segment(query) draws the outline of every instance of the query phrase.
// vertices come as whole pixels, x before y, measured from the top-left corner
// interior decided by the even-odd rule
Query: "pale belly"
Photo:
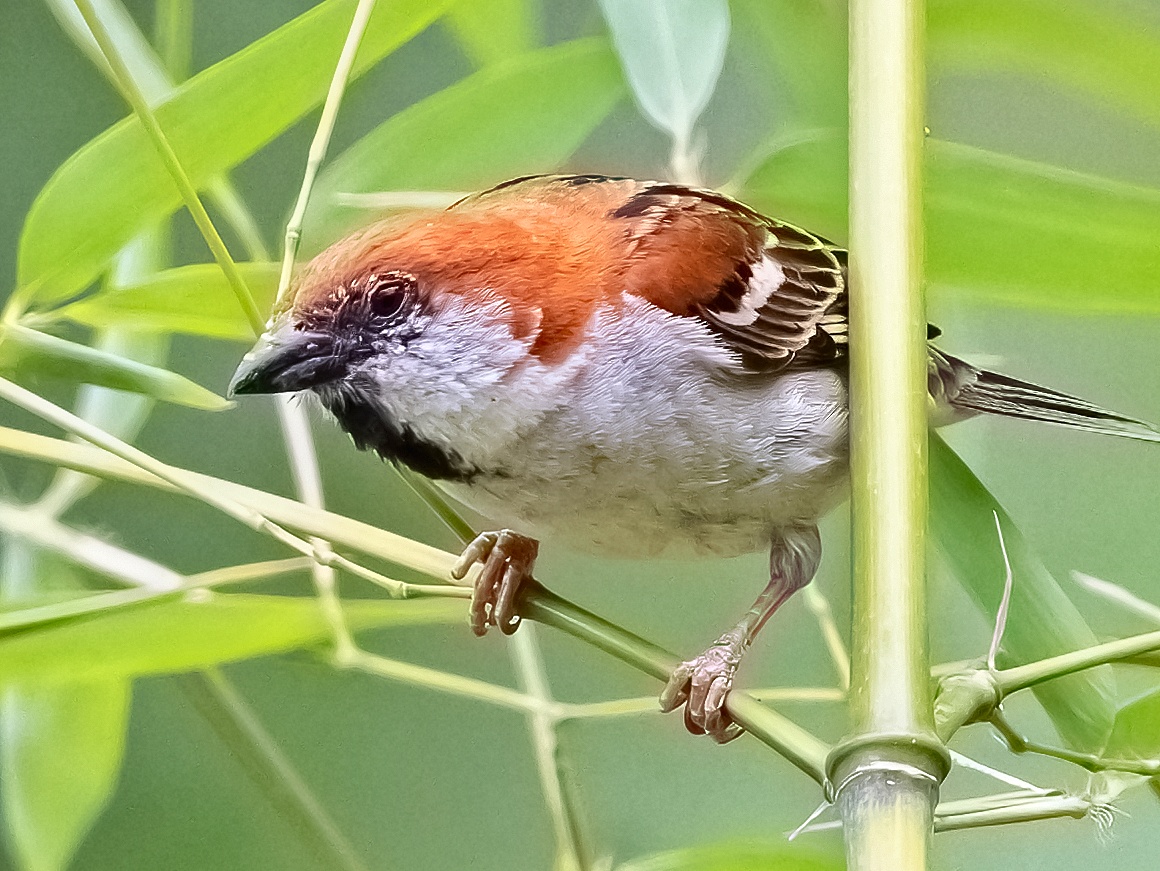
[[[468,484],[440,482],[448,493],[495,523],[568,548],[629,556],[708,554],[726,556],[766,549],[772,529],[814,522],[844,497],[848,449],[845,380],[833,370],[790,373],[758,383],[678,378],[668,390],[663,379],[608,380],[607,373],[591,373],[584,383],[572,385],[576,400],[546,416],[522,437],[513,454],[520,459],[497,474],[480,475]]]

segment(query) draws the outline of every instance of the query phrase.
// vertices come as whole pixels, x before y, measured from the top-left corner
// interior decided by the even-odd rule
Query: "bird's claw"
[[[489,626],[496,626],[506,635],[513,633],[520,623],[520,617],[515,612],[516,595],[523,582],[531,577],[538,550],[538,541],[505,529],[497,532],[483,532],[467,546],[451,571],[452,578],[462,579],[476,562],[483,565],[474,585],[470,611],[470,626],[477,636],[485,635]]]
[[[660,697],[661,710],[665,712],[673,711],[683,703],[685,707],[684,718],[686,728],[693,734],[707,734],[719,744],[728,743],[742,734],[744,729],[732,720],[724,706],[726,697],[731,688],[743,651],[735,638],[724,636],[696,658],[681,663],[674,671]]]

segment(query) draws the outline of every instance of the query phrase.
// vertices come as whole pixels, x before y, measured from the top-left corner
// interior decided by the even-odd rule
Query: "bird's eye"
[[[385,320],[391,320],[396,318],[402,310],[406,301],[409,287],[409,283],[396,275],[389,275],[380,277],[372,277],[366,292],[366,304],[372,316]]]

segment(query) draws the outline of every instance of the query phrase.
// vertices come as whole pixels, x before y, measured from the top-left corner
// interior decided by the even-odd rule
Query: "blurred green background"
[[[363,675],[335,672],[310,650],[230,665],[226,670],[368,868],[546,868],[555,848],[522,715]],[[1137,110],[1080,81],[1085,62],[1126,51],[1106,34],[1128,32],[1153,47],[1160,43],[1160,3],[1122,0],[1038,5],[1014,1],[1043,30],[1009,31],[1015,45],[1043,33],[1080,40],[1063,51],[1082,72],[1068,78],[1029,47],[1023,64],[988,48],[987,33],[954,54],[953,21],[930,40],[929,125],[932,137],[1148,188],[1160,188],[1160,124],[1155,111]],[[121,775],[108,808],[79,847],[72,866],[79,869],[329,868],[275,806],[191,700],[186,677],[136,679]],[[1006,420],[974,420],[944,434],[1009,512],[1100,636],[1150,628],[1068,582],[1072,569],[1112,580],[1160,603],[1160,448]],[[615,863],[663,850],[753,839],[776,842],[815,809],[816,789],[790,766],[750,739],[719,748],[686,735],[679,718],[642,717],[568,724],[563,736],[594,847]],[[1118,307],[1115,287],[1091,287],[1091,300],[1052,305],[1047,292],[987,296],[978,273],[989,252],[976,250],[975,285],[935,281],[928,302],[945,350],[1151,421],[1160,421],[1160,282],[1124,290],[1138,302]],[[37,193],[69,155],[127,113],[123,102],[63,32],[45,4],[0,2],[0,289],[16,285],[16,252],[25,216]],[[770,138],[841,121],[841,104],[807,104],[787,62],[818,85],[818,101],[833,97],[831,80],[799,59],[826,59],[807,43],[780,57],[775,46],[794,16],[837,24],[820,32],[842,34],[840,9],[823,0],[746,0],[732,4],[733,30],[720,81],[700,123],[706,180],[798,221],[833,213],[833,203],[812,208],[792,191],[745,181],[743,172]],[[763,554],[722,562],[616,562],[559,551],[547,543],[538,573],[555,591],[684,655],[699,650],[748,605],[767,571]],[[383,120],[472,73],[480,63],[581,37],[607,37],[595,2],[495,3],[491,58],[471,51],[443,21],[434,23],[350,86],[330,154],[338,155]],[[1086,869],[1150,865],[1160,847],[1160,803],[1145,789],[1126,794],[1109,837],[1088,819],[940,835],[936,842],[937,867]],[[128,485],[104,485],[69,514],[69,522],[186,573],[284,554],[278,547],[207,508]],[[272,404],[249,400],[217,415],[160,403],[135,443],[168,462],[283,494],[293,492]],[[456,543],[386,467],[354,451],[336,428],[319,418],[316,424],[329,508],[454,551]],[[502,638],[474,639],[463,625],[366,632],[359,640],[371,651],[511,685],[512,666]],[[626,91],[561,168],[658,178],[668,172],[669,139],[647,123]],[[815,623],[799,597],[780,613],[749,659],[743,681],[752,686],[833,686],[836,680]],[[316,110],[232,173],[273,248],[295,198]],[[200,0],[193,12],[192,70],[205,69],[311,7],[309,2]],[[553,693],[572,702],[654,694],[652,682],[577,642],[541,631]],[[932,648],[935,662],[976,656],[986,649],[990,624],[952,577],[937,571],[932,579]],[[177,336],[167,366],[221,394],[246,344]],[[958,737],[955,748],[1041,784],[1084,790],[1083,773],[1049,761],[1010,757],[981,726]],[[825,557],[817,583],[846,625],[848,600],[847,529],[844,508],[824,523]],[[3,459],[0,489],[6,501],[34,499],[49,478],[45,468]],[[798,703],[779,708],[831,741],[845,730],[841,705]],[[174,221],[174,264],[207,261],[205,245],[183,212]],[[1054,742],[1051,724],[1027,697],[1010,703],[1011,716],[1029,733]],[[1016,250],[1051,260],[1054,249],[1037,249],[1037,232],[1054,232],[1050,216],[1006,240]],[[956,772],[944,793],[952,799],[999,788],[979,775]],[[840,854],[839,835],[832,831],[801,836],[800,850]],[[1052,31],[1055,6],[1080,21],[1086,16],[1120,26]],[[1133,88],[1160,101],[1160,67],[1144,62]],[[934,3],[948,21],[964,8],[1003,28],[984,3]],[[262,592],[310,593],[304,577],[261,585]],[[149,34],[155,5],[134,0],[125,6]],[[35,378],[27,383],[65,403],[72,387]],[[469,162],[444,188],[502,181],[473,175]],[[5,405],[3,424],[51,432]],[[1126,696],[1148,680],[1125,669],[1119,687]],[[1009,286],[1004,257],[997,256],[993,284]],[[1119,250],[1110,245],[1106,272],[1114,283]],[[1095,215],[1091,251],[1102,251],[1099,215]],[[832,175],[813,179],[826,190],[845,183]],[[503,37],[504,22],[522,20],[524,30]],[[841,237],[840,222],[817,230]]]

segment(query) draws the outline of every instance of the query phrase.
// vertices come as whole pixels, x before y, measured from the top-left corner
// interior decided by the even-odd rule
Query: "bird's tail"
[[[1042,421],[1099,433],[1160,443],[1160,431],[1145,422],[1113,412],[1076,397],[997,373],[977,368],[964,361],[932,348],[929,376],[930,392],[937,405],[959,417],[985,413]]]

